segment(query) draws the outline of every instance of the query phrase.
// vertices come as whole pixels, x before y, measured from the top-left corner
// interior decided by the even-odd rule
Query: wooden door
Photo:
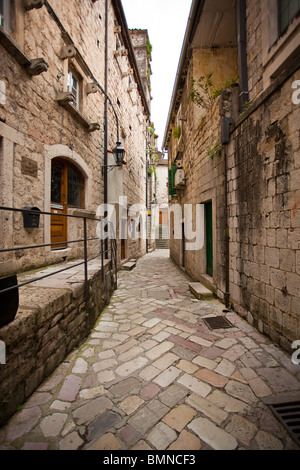
[[[67,217],[59,216],[58,214],[67,214],[67,167],[63,161],[58,159],[52,161],[51,180],[51,211],[54,215],[51,218],[51,243],[60,243],[57,245],[52,246],[52,250],[62,249],[67,247]]]
[[[121,260],[127,259],[126,258],[126,241],[127,237],[128,223],[127,219],[122,219],[121,226]]]

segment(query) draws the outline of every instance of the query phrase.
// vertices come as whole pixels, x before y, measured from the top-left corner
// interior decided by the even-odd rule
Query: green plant
[[[212,72],[203,76],[202,76],[196,81],[193,76],[191,79],[190,90],[187,100],[188,104],[191,101],[196,104],[196,105],[205,109],[209,109],[212,105],[218,96],[220,96],[223,90],[230,87],[237,82],[237,77],[234,78],[225,82],[224,86],[217,88],[213,85],[212,77],[213,73]]]
[[[152,46],[148,38],[147,41],[147,54],[151,61],[152,47]]]
[[[246,111],[248,108],[250,104],[249,100],[248,102],[247,100],[242,106],[242,112]]]
[[[181,135],[181,127],[179,124],[173,131],[173,137],[179,139]]]
[[[211,142],[207,148],[207,156],[208,156],[212,159],[214,159],[216,157],[221,155],[222,149],[222,144],[217,141],[213,141],[215,142]]]
[[[219,88],[215,88],[212,92],[212,99],[214,100],[219,96],[221,95],[223,90],[229,88],[236,83],[237,83],[238,78],[236,77],[234,78],[226,81],[224,86],[223,86]]]
[[[213,84],[211,77],[212,77],[212,73],[202,76],[197,80],[195,80],[194,77],[191,77],[190,92],[187,100],[189,104],[190,100],[198,106],[203,108],[208,109],[212,106],[213,102],[212,94]]]
[[[151,125],[147,128],[148,132],[152,135],[154,135],[155,131],[155,129],[153,123],[151,123]]]

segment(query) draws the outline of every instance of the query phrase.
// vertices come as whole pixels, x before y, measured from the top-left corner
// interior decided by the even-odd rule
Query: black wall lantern
[[[117,146],[113,149],[113,155],[117,165],[120,165],[125,164],[125,150],[123,145],[119,142],[117,142]]]
[[[23,212],[23,218],[24,228],[39,228],[40,214],[39,215],[40,209],[36,207],[25,207],[24,210],[27,210]]]

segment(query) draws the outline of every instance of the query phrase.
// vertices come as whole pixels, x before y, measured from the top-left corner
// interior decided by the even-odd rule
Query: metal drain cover
[[[275,404],[270,404],[268,405],[271,410],[276,417],[281,423],[287,431],[292,439],[300,446],[300,401],[296,401],[292,402]]]
[[[204,321],[211,330],[220,329],[226,329],[233,328],[233,326],[226,317],[222,316],[218,316],[216,317],[211,317],[203,318]]]

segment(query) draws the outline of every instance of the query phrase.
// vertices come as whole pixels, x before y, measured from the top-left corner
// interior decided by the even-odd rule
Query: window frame
[[[61,199],[63,194],[64,195],[67,208],[76,209],[85,209],[85,177],[81,170],[78,167],[68,160],[60,157],[58,157],[51,160],[51,187],[50,204],[61,204],[61,202],[56,201],[52,200],[52,172],[55,166],[60,167],[61,169],[61,182],[60,180],[61,188]],[[70,203],[69,198],[69,168],[73,170],[81,179],[81,185],[82,185],[80,189],[81,193],[81,206],[75,205]]]
[[[1,4],[2,2],[3,10],[3,14],[1,15],[0,16],[0,25],[6,33],[10,33],[11,31],[11,9],[10,0],[0,0]],[[4,24],[1,24],[2,22],[2,18],[4,22]]]
[[[284,33],[280,35],[279,28],[279,2],[272,0],[266,0],[267,3],[266,8],[262,9],[262,56],[263,76],[264,88],[270,85],[275,78],[286,68],[293,59],[299,47],[300,41],[300,15],[296,15],[291,21]]]
[[[286,25],[282,26],[281,22],[281,18],[280,14],[281,14],[283,9],[282,7],[282,0],[277,0],[277,10],[278,30],[278,38],[279,38],[285,34],[285,33],[288,29],[290,25],[297,16],[299,16],[300,10],[300,0],[296,0],[298,3],[298,11],[294,14],[290,14],[290,2],[293,0],[284,0],[284,2],[289,4],[285,4],[284,10],[288,9],[288,22]]]
[[[68,70],[68,79],[67,90],[72,93],[75,97],[75,99],[72,103],[75,108],[76,108],[79,112],[82,106],[81,102],[82,92],[82,77],[72,68],[74,67],[69,67]],[[77,82],[76,83],[75,92],[74,94],[74,86],[73,81]]]

